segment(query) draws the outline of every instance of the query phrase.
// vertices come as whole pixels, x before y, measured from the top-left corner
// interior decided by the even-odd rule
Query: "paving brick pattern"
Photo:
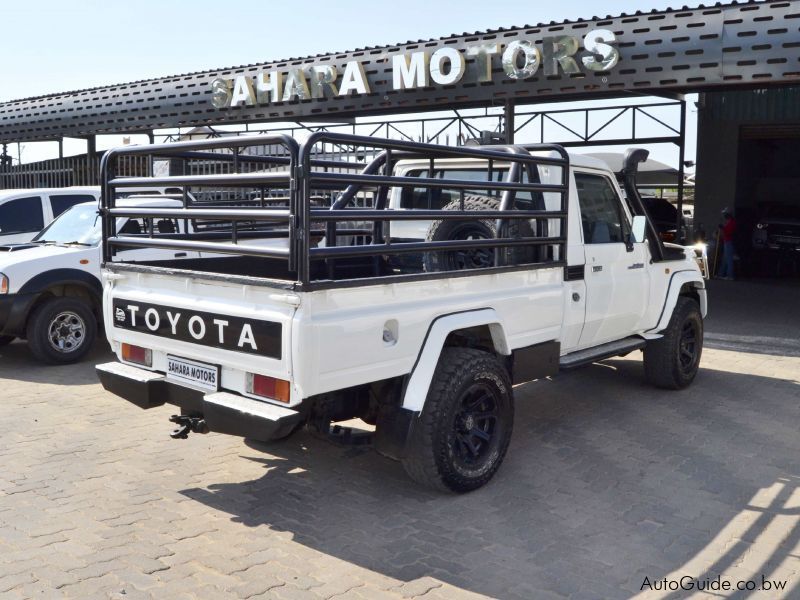
[[[83,365],[44,368],[33,361],[23,343],[0,349],[0,598],[189,598],[362,599],[416,598],[439,600],[488,596],[519,599],[631,598],[641,593],[642,582],[685,575],[734,581],[765,577],[789,581],[787,590],[755,597],[799,597],[800,573],[800,358],[708,349],[696,385],[678,394],[653,390],[645,384],[639,358],[612,360],[554,380],[536,382],[517,388],[517,419],[508,458],[494,482],[467,496],[443,496],[414,486],[400,466],[368,450],[338,448],[302,433],[279,445],[249,445],[241,439],[212,434],[175,442],[168,437],[170,406],[143,411],[102,391],[91,365],[109,358],[100,349]],[[640,597],[683,598],[687,592],[649,592]]]

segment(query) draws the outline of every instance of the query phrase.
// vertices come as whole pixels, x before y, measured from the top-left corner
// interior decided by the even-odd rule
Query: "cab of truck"
[[[47,225],[65,211],[75,205],[89,201],[97,202],[100,194],[99,186],[91,187],[44,188],[0,190],[0,246],[28,242]]]

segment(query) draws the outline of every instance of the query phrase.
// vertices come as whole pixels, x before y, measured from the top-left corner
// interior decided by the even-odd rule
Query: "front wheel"
[[[660,339],[648,341],[644,351],[644,367],[647,380],[658,388],[678,390],[691,385],[698,371],[703,345],[703,321],[699,305],[694,299],[682,296],[678,300],[667,328]]]
[[[67,364],[79,361],[90,351],[96,337],[97,327],[96,319],[90,307],[84,302],[78,299],[69,297],[59,297],[50,299],[39,305],[31,315],[27,329],[28,344],[33,355],[40,361],[53,364]]]
[[[403,466],[411,478],[424,485],[445,491],[466,492],[474,490],[486,484],[500,467],[510,442],[514,414],[513,395],[508,372],[493,354],[469,348],[444,348],[431,383],[424,408],[412,431],[408,444],[408,456],[403,461]]]

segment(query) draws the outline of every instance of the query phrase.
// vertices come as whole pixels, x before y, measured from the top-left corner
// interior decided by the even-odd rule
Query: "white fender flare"
[[[402,407],[409,410],[419,412],[423,408],[431,381],[447,336],[454,331],[488,324],[495,350],[500,354],[510,355],[511,353],[501,319],[494,309],[483,309],[440,316],[431,325],[415,364],[405,390]]]
[[[682,287],[686,284],[692,285],[697,291],[700,301],[701,315],[705,318],[707,311],[707,298],[704,280],[698,271],[694,270],[675,271],[670,280],[667,295],[660,315],[656,326],[649,330],[648,333],[658,332],[662,331],[667,327],[678,300]]]

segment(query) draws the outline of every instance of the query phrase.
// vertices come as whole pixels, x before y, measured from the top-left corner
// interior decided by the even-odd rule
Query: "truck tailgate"
[[[292,318],[300,299],[295,294],[263,286],[196,279],[186,274],[108,270],[103,272],[104,288],[104,317],[107,336],[117,357],[122,361],[121,344],[126,343],[152,350],[152,370],[165,374],[177,365],[211,365],[219,368],[219,379],[215,387],[246,395],[248,373],[268,376],[292,382],[291,345]],[[302,396],[292,389],[292,405]]]

